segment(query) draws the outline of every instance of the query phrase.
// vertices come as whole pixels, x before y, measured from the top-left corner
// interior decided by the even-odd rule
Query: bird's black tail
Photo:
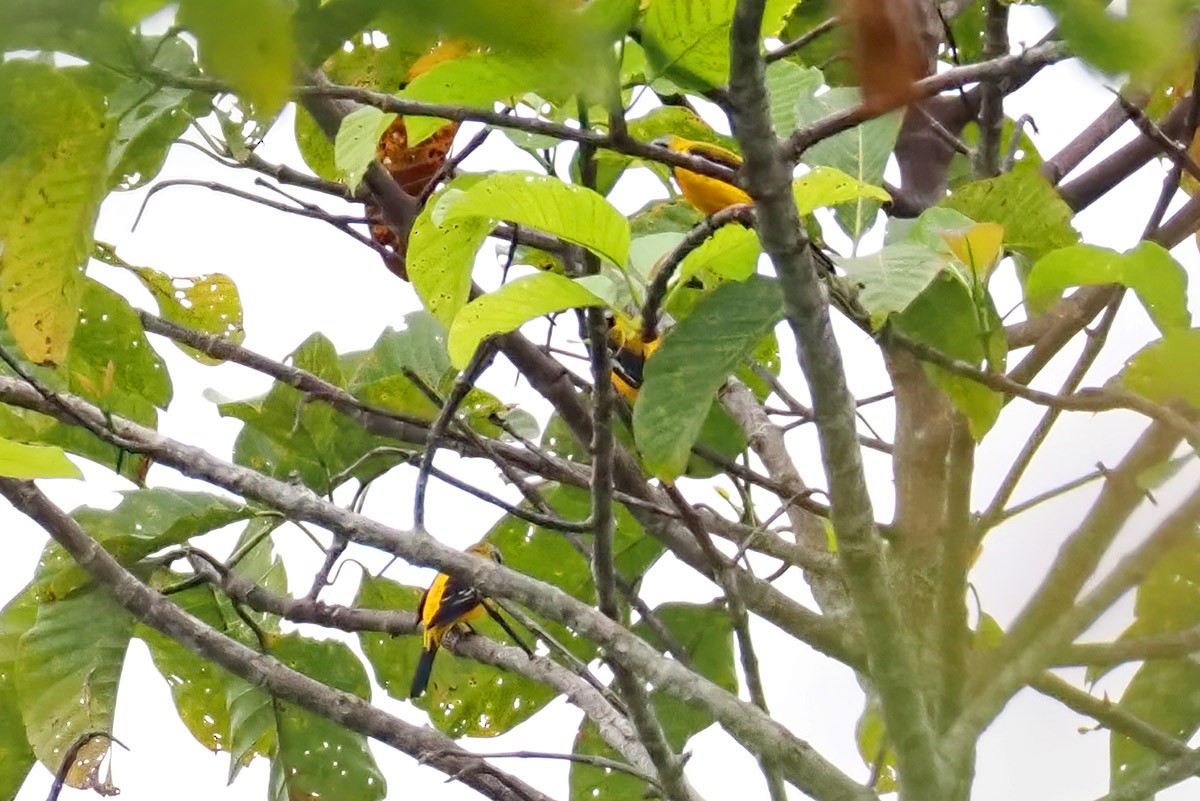
[[[424,693],[431,675],[431,671],[438,647],[436,643],[423,650],[417,665],[413,678],[410,690],[410,698],[417,698]]]

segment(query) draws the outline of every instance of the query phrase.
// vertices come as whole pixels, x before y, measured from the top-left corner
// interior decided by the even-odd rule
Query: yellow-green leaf
[[[817,208],[833,206],[861,199],[873,199],[885,203],[891,200],[890,195],[882,188],[855,178],[834,167],[826,166],[817,166],[793,182],[793,193],[800,215],[810,214]]]
[[[9,62],[0,67],[0,117],[6,125],[0,150],[0,300],[6,323],[21,350],[35,363],[59,363],[65,358],[79,316],[83,270],[91,245],[92,230],[107,178],[107,157],[114,126],[104,118],[99,100],[61,71],[31,62]]]
[[[479,344],[489,336],[512,331],[531,319],[569,309],[604,305],[604,301],[582,285],[566,277],[551,273],[540,273],[515,280],[488,294],[476,299],[464,307],[455,319],[449,333],[448,349],[453,365],[461,369],[467,365]]]
[[[177,21],[196,36],[203,65],[221,79],[228,81],[236,92],[246,100],[260,117],[267,118],[279,110],[288,98],[296,54],[293,36],[292,5],[285,0],[182,0]]]
[[[628,257],[631,237],[629,224],[624,216],[596,192],[549,176],[520,172],[492,174],[470,188],[445,211],[444,220],[478,217],[509,221],[541,230],[587,248],[616,266],[623,267]]]
[[[33,445],[0,438],[0,475],[11,478],[24,479],[47,478],[82,478],[81,472],[66,456],[62,449],[54,446]]]

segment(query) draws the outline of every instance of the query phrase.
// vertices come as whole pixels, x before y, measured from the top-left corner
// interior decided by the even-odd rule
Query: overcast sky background
[[[420,307],[410,287],[385,271],[376,255],[331,227],[197,188],[169,188],[152,199],[136,232],[130,230],[146,191],[114,195],[104,204],[96,239],[114,243],[125,260],[182,277],[224,271],[236,280],[245,308],[246,347],[280,360],[316,329],[328,336],[341,352],[370,347],[381,331]],[[166,684],[153,668],[144,645],[134,640],[123,677],[115,733],[132,751],[116,753],[114,779],[125,799],[262,799],[267,791],[268,763],[260,759],[226,789],[227,754],[211,754],[190,737],[175,713]],[[1108,737],[1105,732],[1080,733],[1088,721],[1028,691],[1019,696],[981,740],[975,796],[979,801],[1092,799],[1107,790]],[[772,713],[850,774],[865,779],[867,772],[855,749],[853,728],[863,700],[850,672],[760,623],[755,630]],[[989,536],[972,577],[984,609],[1007,626],[1043,574],[1063,535],[1080,519],[1096,490],[1082,489],[1011,521]],[[175,398],[161,425],[164,433],[228,459],[240,422],[221,418],[203,392],[210,388],[230,399],[265,393],[271,381],[239,365],[201,366],[158,337],[152,340],[171,368]],[[1015,495],[1016,502],[1119,459],[1144,423],[1133,413],[1110,412],[1101,417],[1065,414]],[[1044,157],[1054,153],[1113,100],[1111,92],[1095,77],[1073,63],[1050,67],[1005,103],[1009,116],[1031,113],[1039,128],[1033,138]],[[1153,163],[1075,219],[1086,242],[1120,249],[1135,245],[1162,183],[1163,167]],[[766,797],[755,761],[714,726],[692,739],[688,776],[707,799]],[[1041,410],[1015,400],[978,451],[974,509],[983,508]],[[502,514],[492,507],[434,481],[429,496],[429,530],[449,544],[462,547],[479,539]],[[505,736],[465,744],[480,751],[568,751],[581,714],[561,700]],[[0,598],[8,598],[28,581],[47,536],[26,518],[6,507],[0,510],[8,558],[0,564]],[[477,798],[473,792],[389,749],[373,746],[394,797]],[[1126,303],[1086,386],[1104,380],[1155,333],[1137,303]],[[68,509],[83,504],[110,508],[131,485],[79,459],[87,481],[43,481],[41,485]],[[374,484],[364,512],[399,527],[411,524],[412,468],[400,468]],[[860,397],[887,389],[875,347],[847,325],[839,324],[852,388]],[[652,604],[681,596],[701,602],[717,594],[716,588],[664,559],[646,582],[645,599]],[[253,175],[223,169],[190,148],[178,147],[158,178],[199,177],[253,190]],[[286,552],[293,590],[305,591],[322,554],[293,526],[276,533],[276,546]],[[566,798],[567,762],[504,759],[500,764],[558,798]],[[496,135],[464,164],[467,170],[535,168],[533,161]],[[482,383],[506,401],[522,403],[544,419],[547,406],[502,363]],[[1121,539],[1127,548],[1197,479],[1191,468],[1157,493],[1160,506],[1137,515]],[[665,191],[644,172],[624,179],[611,200],[626,213]],[[815,439],[809,426],[789,436],[789,447],[809,484],[823,485]],[[879,520],[892,514],[890,462],[880,454],[865,452]],[[1048,17],[1035,8],[1012,7],[1012,46],[1034,43],[1049,27]],[[93,262],[88,274],[118,289],[138,307],[155,308],[141,284],[115,268]],[[303,165],[292,140],[289,110],[259,152],[270,161]],[[442,452],[437,465],[513,497],[487,464],[464,462]],[[1003,269],[992,282],[1002,315],[1019,302],[1012,269]],[[17,801],[44,799],[52,777],[40,765],[32,771]],[[1078,351],[1077,343],[1053,364],[1037,385],[1056,390]],[[424,713],[377,690],[373,701],[405,719],[424,724]],[[1131,598],[1097,624],[1096,633],[1111,636],[1129,623]],[[164,467],[152,467],[150,485],[206,489]],[[344,602],[353,598],[358,573],[350,568],[322,598]],[[787,385],[802,387],[790,337],[781,334]],[[1134,671],[1127,667],[1110,673],[1098,688],[1116,697]],[[396,564],[388,577],[424,585],[431,573]],[[882,403],[867,415],[883,437],[890,439],[890,407]],[[239,532],[233,529],[206,537],[204,547],[225,553]],[[794,570],[777,585],[796,598],[810,597]],[[1197,266],[1197,248],[1190,239],[1174,252],[1192,273]],[[1159,795],[1165,801],[1195,797],[1200,780]],[[493,249],[489,242],[480,258],[483,275],[495,275]],[[1133,137],[1128,126],[1086,165]],[[384,560],[360,552],[352,554],[377,570]],[[862,250],[878,248],[878,230]],[[467,125],[458,137],[463,143],[475,128]],[[66,789],[62,798],[82,797],[81,791]]]

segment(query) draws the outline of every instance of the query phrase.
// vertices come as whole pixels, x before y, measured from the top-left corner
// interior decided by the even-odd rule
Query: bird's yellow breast
[[[738,187],[717,179],[677,167],[674,171],[674,175],[684,196],[690,204],[703,214],[711,215],[733,205],[753,203],[751,197]]]

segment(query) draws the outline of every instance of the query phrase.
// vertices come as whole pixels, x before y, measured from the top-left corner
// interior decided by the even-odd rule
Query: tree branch
[[[758,42],[765,0],[738,0],[732,25],[730,99],[733,110],[733,129],[745,159],[744,169],[750,194],[755,199],[761,240],[781,279],[786,315],[797,341],[801,366],[812,392],[823,461],[829,481],[832,515],[845,579],[866,635],[871,677],[882,698],[886,727],[896,747],[903,792],[914,798],[940,798],[942,785],[927,705],[917,675],[913,641],[901,623],[865,483],[856,428],[854,400],[847,387],[840,351],[833,335],[827,299],[791,193],[791,170],[772,128]],[[820,123],[789,142],[793,154],[821,138],[812,133],[841,130],[835,125],[823,128]]]
[[[179,643],[193,653],[217,664],[276,697],[288,701],[365,736],[379,740],[428,764],[496,801],[551,801],[548,797],[457,746],[453,740],[426,727],[415,726],[372,706],[368,701],[330,687],[289,668],[271,656],[260,653],[204,625],[136,578],[84,531],[81,526],[46,497],[33,483],[0,477],[0,492],[19,510],[40,524],[98,584],[104,587],[119,604],[144,623]]]
[[[638,771],[652,772],[653,766],[628,722],[589,682],[546,657],[529,658],[523,650],[480,636],[465,636],[453,629],[442,642],[442,647],[457,655],[524,676],[554,689],[583,711],[596,726],[601,736]],[[238,573],[223,569],[213,558],[194,548],[187,548],[184,552],[197,575],[220,589],[232,599],[258,611],[273,614],[295,623],[308,623],[352,633],[379,632],[395,636],[412,635],[418,632],[416,616],[413,612],[350,607],[307,599],[295,599],[274,594]]]
[[[1071,57],[1064,43],[1058,42],[1045,42],[1017,55],[1008,55],[992,60],[954,68],[918,81],[913,86],[913,96],[917,99],[932,97],[944,91],[987,80],[998,80],[1031,70],[1035,70]],[[794,132],[786,143],[785,149],[788,159],[795,161],[807,149],[821,141],[892,110],[888,108],[873,109],[861,104],[829,116]]]
[[[151,429],[107,413],[71,395],[58,395],[51,400],[23,381],[0,376],[0,401],[46,414],[74,426],[81,422],[110,436],[112,442],[127,450],[154,456],[155,461],[244,497],[255,499],[284,513],[291,519],[315,523],[358,543],[387,552],[418,566],[430,567],[462,580],[491,596],[511,599],[590,638],[611,653],[620,653],[627,667],[653,686],[688,703],[702,704],[754,752],[778,760],[788,779],[801,786],[819,787],[822,798],[874,800],[873,796],[817,754],[811,747],[753,705],[740,700],[713,683],[658,653],[652,646],[564,592],[489,561],[447,547],[421,532],[401,531],[329,503],[306,488],[288,484],[216,458],[201,449],[172,440]]]

